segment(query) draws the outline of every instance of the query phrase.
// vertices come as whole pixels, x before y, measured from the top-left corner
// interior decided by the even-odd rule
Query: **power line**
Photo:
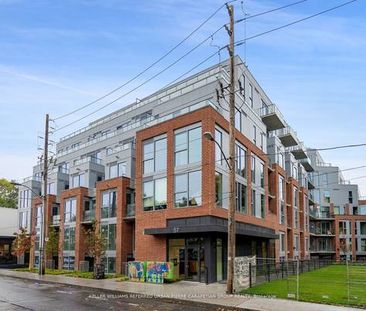
[[[319,12],[301,19],[296,20],[290,23],[280,26],[258,34],[251,36],[236,43],[236,46],[239,46],[245,43],[246,41],[262,36],[275,31],[288,27],[301,22],[315,17],[334,10],[352,3],[357,1],[359,0],[353,0],[346,2],[328,9]]]
[[[55,130],[55,132],[61,130],[89,117],[90,116],[109,106],[124,97],[130,94],[152,80],[160,75],[172,67],[184,58],[190,54],[201,46],[209,40],[222,29],[226,27],[223,25],[205,39],[203,40],[197,45],[172,63],[159,72],[143,82],[131,90],[124,94],[118,97],[112,101],[104,105],[98,109],[86,115]],[[213,57],[222,50],[228,46],[224,45],[226,46],[221,47],[218,51],[208,57],[199,64],[168,84],[164,88],[174,83]],[[261,15],[268,14],[274,10],[271,10],[256,14]],[[293,5],[303,2],[302,1],[292,4]],[[56,120],[62,118],[60,117],[53,119]],[[234,44],[240,43],[239,41]],[[72,112],[67,115],[73,114]],[[277,8],[276,11],[281,8]],[[223,7],[221,6],[220,10]],[[119,89],[123,87],[121,86]],[[235,1],[230,1],[233,2]]]
[[[185,42],[190,38],[210,20],[224,7],[225,7],[227,3],[231,3],[239,0],[235,0],[226,2],[217,9],[197,27],[191,32],[182,40],[167,52],[143,70],[121,85],[117,87],[109,92],[93,101],[82,106],[70,112],[53,119],[58,120],[71,115],[88,107],[100,101],[121,89],[129,84],[134,81],[153,67],[159,63],[168,56]]]
[[[249,19],[257,17],[270,13],[286,8],[302,3],[308,1],[306,0],[302,0],[300,1],[299,1],[273,9],[256,14],[247,16],[241,19],[235,21],[235,24],[240,22],[245,21]]]

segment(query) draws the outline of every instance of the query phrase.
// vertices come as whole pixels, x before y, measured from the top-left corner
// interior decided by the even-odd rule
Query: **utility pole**
[[[48,178],[48,155],[49,133],[49,116],[50,115],[46,114],[45,127],[44,143],[43,170],[43,201],[41,211],[42,211],[41,220],[40,242],[40,246],[39,253],[40,251],[39,270],[39,275],[45,275],[45,236],[46,232],[45,223],[47,210],[47,206]]]
[[[229,101],[230,121],[229,130],[229,152],[230,174],[229,192],[230,192],[228,215],[228,258],[227,281],[227,293],[232,294],[234,290],[233,288],[234,274],[234,268],[235,248],[236,240],[235,217],[235,187],[236,183],[235,168],[235,86],[234,41],[234,9],[233,5],[227,5],[227,9],[230,17],[230,28],[226,28],[230,37],[230,43],[228,48],[230,59],[230,81],[229,90],[230,94]]]

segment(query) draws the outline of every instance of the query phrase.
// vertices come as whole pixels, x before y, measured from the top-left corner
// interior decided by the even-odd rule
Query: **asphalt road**
[[[69,311],[94,310],[110,310],[143,311],[141,310],[158,311],[178,310],[201,311],[211,310],[220,311],[229,310],[233,311],[233,308],[228,309],[206,304],[151,298],[143,298],[121,293],[109,291],[78,287],[74,287],[60,284],[40,283],[33,281],[15,278],[0,277],[0,310],[65,310]]]

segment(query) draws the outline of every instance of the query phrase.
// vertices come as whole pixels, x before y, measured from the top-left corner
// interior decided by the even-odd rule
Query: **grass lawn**
[[[66,270],[50,269],[46,269],[46,274],[51,275],[63,275],[69,277],[84,278],[89,279],[93,279],[93,272],[83,272],[71,270]],[[105,274],[105,278],[120,278],[122,282],[123,281],[127,278],[123,275],[119,274]],[[33,269],[25,268],[20,268],[18,269],[14,269],[15,271],[26,272],[38,273],[38,269],[34,268]]]
[[[361,307],[366,307],[366,265],[349,265],[349,287],[348,285],[347,270],[345,265],[332,265],[327,267],[304,273],[299,275],[299,300],[303,301],[345,305],[353,305]],[[272,296],[279,298],[289,298],[288,294],[292,295],[292,297],[296,297],[297,284],[296,280],[296,276],[291,276],[287,279],[271,281],[271,282],[261,284],[242,291],[241,294],[250,294]],[[348,301],[348,288],[350,294],[350,298]]]

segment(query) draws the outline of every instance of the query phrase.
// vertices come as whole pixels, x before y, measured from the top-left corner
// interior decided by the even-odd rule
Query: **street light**
[[[215,139],[211,132],[204,132],[203,137],[208,140],[216,143],[220,150],[228,166],[229,170],[230,179],[229,180],[230,192],[228,214],[228,246],[227,244],[228,252],[227,269],[228,273],[227,282],[227,293],[232,294],[234,290],[233,286],[234,272],[235,245],[235,238],[236,234],[235,223],[235,178],[236,180],[235,172],[235,168],[234,155],[232,155],[232,148],[230,154],[229,160],[223,151],[221,146]]]
[[[44,263],[44,235],[45,231],[44,224],[45,226],[44,211],[46,203],[46,198],[45,196],[35,192],[32,188],[26,185],[15,182],[11,182],[12,185],[19,187],[24,187],[28,189],[37,197],[39,196],[42,200],[43,202],[41,210],[41,215],[40,242],[40,246],[39,250],[40,254],[39,265],[39,275],[43,275],[45,274]]]

